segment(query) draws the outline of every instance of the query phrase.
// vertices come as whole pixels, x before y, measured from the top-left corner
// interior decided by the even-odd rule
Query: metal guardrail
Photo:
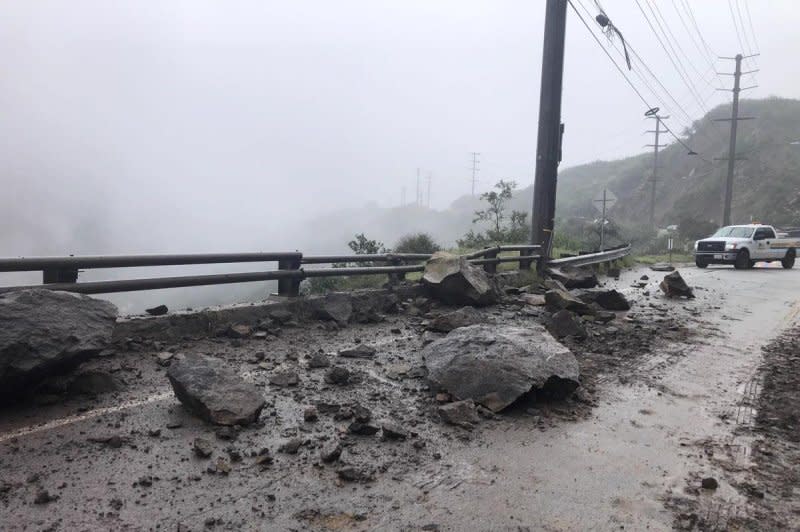
[[[432,255],[399,253],[319,256],[304,256],[299,252],[270,253],[203,254],[63,257],[0,258],[0,272],[42,271],[44,285],[0,287],[0,292],[38,287],[88,294],[108,293],[273,280],[278,280],[279,295],[298,296],[301,281],[308,278],[362,275],[389,275],[391,280],[398,281],[408,273],[424,271],[424,264],[406,264],[428,260]],[[104,281],[77,283],[79,269],[234,263],[245,262],[278,262],[278,269],[254,272]],[[487,248],[465,256],[472,263],[482,265],[487,272],[494,273],[499,263],[518,262],[521,269],[529,268],[541,257],[536,253],[541,247],[537,245],[512,245]],[[345,267],[303,269],[302,265],[345,264]],[[518,251],[520,256],[500,257],[500,252]],[[375,266],[374,263],[387,263],[387,266]],[[354,262],[356,267],[346,266]]]
[[[558,259],[553,259],[547,262],[547,265],[553,267],[577,267],[603,263],[612,261],[621,258],[630,254],[632,247],[628,244],[614,249],[593,253]]]

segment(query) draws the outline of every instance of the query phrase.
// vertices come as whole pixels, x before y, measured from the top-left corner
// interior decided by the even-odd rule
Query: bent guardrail
[[[619,259],[630,254],[631,250],[630,243],[625,245],[609,250],[570,257],[557,259],[551,259],[546,264],[551,267],[578,267],[604,263]]]

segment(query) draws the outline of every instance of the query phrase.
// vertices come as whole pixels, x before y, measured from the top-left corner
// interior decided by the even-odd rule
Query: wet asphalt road
[[[680,270],[690,285],[697,287],[697,301],[669,301],[655,294],[660,274],[643,270],[626,272],[617,284],[624,293],[645,304],[630,283],[646,272],[650,277],[651,301],[690,316],[696,333],[691,343],[665,342],[621,375],[612,375],[599,386],[599,403],[587,419],[546,424],[536,415],[506,417],[484,423],[477,434],[439,428],[413,398],[427,395],[422,381],[388,381],[364,361],[351,362],[364,372],[367,385],[351,391],[348,399],[371,405],[377,416],[398,419],[416,431],[425,448],[414,448],[411,441],[391,445],[355,445],[347,450],[349,462],[386,471],[367,484],[341,484],[332,469],[317,464],[318,449],[308,448],[295,457],[278,456],[272,469],[255,468],[246,454],[264,445],[274,449],[288,437],[312,431],[302,423],[302,405],[319,379],[309,375],[306,390],[291,390],[271,402],[267,416],[278,421],[274,430],[244,430],[235,442],[221,440],[205,425],[185,413],[166,385],[163,369],[138,353],[105,362],[126,385],[117,393],[103,395],[92,401],[3,411],[0,421],[0,472],[8,490],[0,494],[0,521],[6,530],[145,530],[152,529],[343,530],[452,530],[670,530],[674,517],[663,502],[672,495],[681,494],[700,476],[714,474],[715,465],[702,451],[702,444],[710,438],[740,446],[746,464],[748,443],[738,429],[752,419],[742,401],[760,359],[760,346],[800,319],[800,269],[788,271],[768,267],[739,272],[730,268],[691,269]],[[418,348],[413,334],[398,316],[386,324],[350,327],[332,339],[319,332],[292,332],[280,340],[280,351],[320,348],[330,353],[359,337],[390,352],[393,365],[411,363],[409,352]],[[246,456],[227,475],[209,471],[209,462],[195,458],[189,448],[197,435],[212,440],[217,458],[233,446]],[[720,520],[744,502],[724,481],[717,492],[702,497],[701,505],[720,512]],[[226,347],[210,340],[177,347],[229,354]],[[87,441],[89,437],[123,435],[120,448]],[[312,432],[337,437],[337,424],[323,420]],[[42,488],[60,498],[46,504],[32,503]],[[246,374],[257,379],[258,368],[242,364]],[[498,311],[495,320],[511,319]],[[276,369],[286,362],[275,359]]]

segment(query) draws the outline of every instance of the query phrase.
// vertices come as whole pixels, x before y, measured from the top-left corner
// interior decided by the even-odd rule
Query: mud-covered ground
[[[672,373],[704,382],[710,380],[694,368],[675,370],[684,361],[701,361],[698,344],[712,345],[725,339],[745,315],[722,308],[726,279],[695,283],[697,300],[670,300],[661,296],[656,285],[663,275],[642,269],[624,273],[620,281],[602,280],[622,290],[635,305],[608,324],[585,322],[590,337],[582,341],[565,340],[580,362],[582,388],[569,400],[541,403],[530,397],[499,415],[487,414],[472,431],[443,423],[436,412],[441,400],[427,385],[419,349],[434,336],[424,328],[427,320],[450,309],[412,300],[379,323],[352,324],[341,330],[320,322],[288,323],[261,339],[206,338],[174,342],[138,337],[119,344],[115,353],[87,364],[80,372],[87,376],[0,412],[0,520],[8,530],[353,530],[527,530],[608,529],[609,522],[635,529],[673,521],[657,497],[667,488],[657,480],[675,484],[697,459],[690,453],[674,462],[686,436],[675,428],[691,423],[692,405],[704,400],[672,382]],[[268,402],[257,425],[232,431],[218,429],[191,416],[175,399],[157,354],[200,352],[224,359],[262,389]],[[518,325],[546,320],[545,309],[523,304],[511,295],[504,303],[481,311],[488,322]],[[407,436],[401,440],[347,433],[347,426],[367,409],[372,425],[392,424]],[[352,383],[342,387],[324,382],[325,368],[311,368],[311,359],[321,356],[352,373]],[[373,360],[344,359],[336,353],[361,343],[377,348]],[[326,464],[320,455],[338,442],[342,450],[339,460]],[[198,437],[211,447],[210,457],[200,457],[195,450]],[[297,373],[297,385],[283,385],[286,372]],[[309,407],[316,409],[316,420],[305,418]]]

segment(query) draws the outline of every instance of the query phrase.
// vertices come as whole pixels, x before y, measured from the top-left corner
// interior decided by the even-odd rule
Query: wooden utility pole
[[[735,70],[733,74],[720,73],[734,76],[732,112],[730,119],[715,119],[715,121],[731,121],[730,135],[728,156],[724,158],[718,158],[715,160],[728,160],[727,174],[725,182],[725,190],[723,210],[723,226],[731,225],[731,214],[732,194],[734,174],[734,168],[736,160],[744,160],[736,157],[736,141],[737,137],[738,121],[752,119],[755,117],[739,117],[739,94],[741,91],[756,87],[755,85],[750,87],[740,88],[740,79],[742,74],[749,74],[758,71],[756,70],[745,72],[741,72],[741,63],[744,58],[741,54],[737,54],[734,58],[724,57],[720,59],[731,59],[735,60]]]
[[[532,209],[531,244],[542,244],[541,254],[546,257],[550,257],[554,225],[558,166],[561,160],[561,142],[564,129],[561,120],[561,107],[567,0],[547,0],[546,8],[538,128],[537,152]],[[541,266],[545,261],[538,261]]]
[[[647,118],[654,118],[656,121],[656,129],[647,132],[655,134],[654,144],[649,144],[645,147],[654,147],[653,168],[651,183],[651,192],[650,215],[649,219],[651,228],[655,226],[655,214],[656,192],[656,188],[658,176],[658,156],[660,147],[665,147],[659,144],[660,132],[660,124],[663,119],[669,118],[669,116],[663,117],[656,114],[647,114]]]

